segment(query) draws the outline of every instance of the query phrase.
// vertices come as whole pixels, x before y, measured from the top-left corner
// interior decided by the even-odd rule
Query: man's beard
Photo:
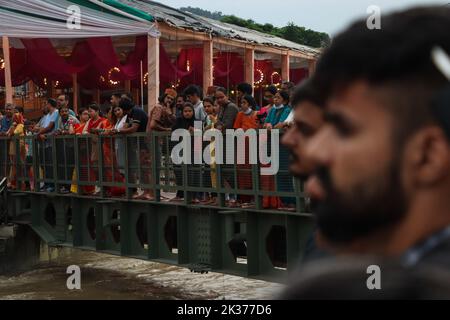
[[[334,187],[328,170],[324,167],[317,170],[316,174],[326,192],[326,198],[322,201],[316,203],[312,203],[318,229],[325,238],[332,243],[337,244],[347,244],[359,238],[362,238],[372,234],[379,230],[396,224],[402,220],[407,210],[407,200],[401,182],[399,161],[393,161],[385,173],[374,177],[370,181],[367,179],[359,184],[352,187],[351,191],[345,193],[337,191]]]

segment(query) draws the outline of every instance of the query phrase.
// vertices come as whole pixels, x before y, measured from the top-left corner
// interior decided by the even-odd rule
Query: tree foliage
[[[233,15],[224,15],[220,12],[217,11],[213,12],[199,8],[189,7],[182,7],[181,10],[216,20],[265,33],[280,37],[296,43],[317,48],[328,46],[330,42],[330,38],[327,33],[319,32],[299,26],[290,21],[285,27],[279,28],[268,23],[264,24],[257,23],[251,19],[243,19]]]

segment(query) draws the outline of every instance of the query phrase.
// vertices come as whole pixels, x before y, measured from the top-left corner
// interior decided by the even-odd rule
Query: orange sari
[[[117,158],[116,160],[114,149],[114,138],[109,138],[107,137],[103,139],[102,149],[103,153],[103,169],[104,167],[103,176],[104,182],[124,183],[125,181],[124,177],[120,173],[118,169]],[[124,195],[126,191],[124,187],[105,187],[108,194],[115,197]],[[111,130],[114,128],[114,124],[113,124],[106,118],[100,125],[100,129]]]

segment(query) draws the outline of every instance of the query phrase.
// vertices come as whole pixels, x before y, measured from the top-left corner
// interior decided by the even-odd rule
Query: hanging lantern
[[[112,79],[113,73],[120,73],[120,69],[118,67],[114,67],[110,69],[108,73],[108,80],[111,85],[115,86],[121,83],[120,82],[119,80],[114,80]]]

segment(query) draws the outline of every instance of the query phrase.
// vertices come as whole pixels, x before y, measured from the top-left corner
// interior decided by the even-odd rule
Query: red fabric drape
[[[310,75],[308,69],[304,68],[301,68],[297,69],[290,69],[290,81],[297,85],[299,83]]]

